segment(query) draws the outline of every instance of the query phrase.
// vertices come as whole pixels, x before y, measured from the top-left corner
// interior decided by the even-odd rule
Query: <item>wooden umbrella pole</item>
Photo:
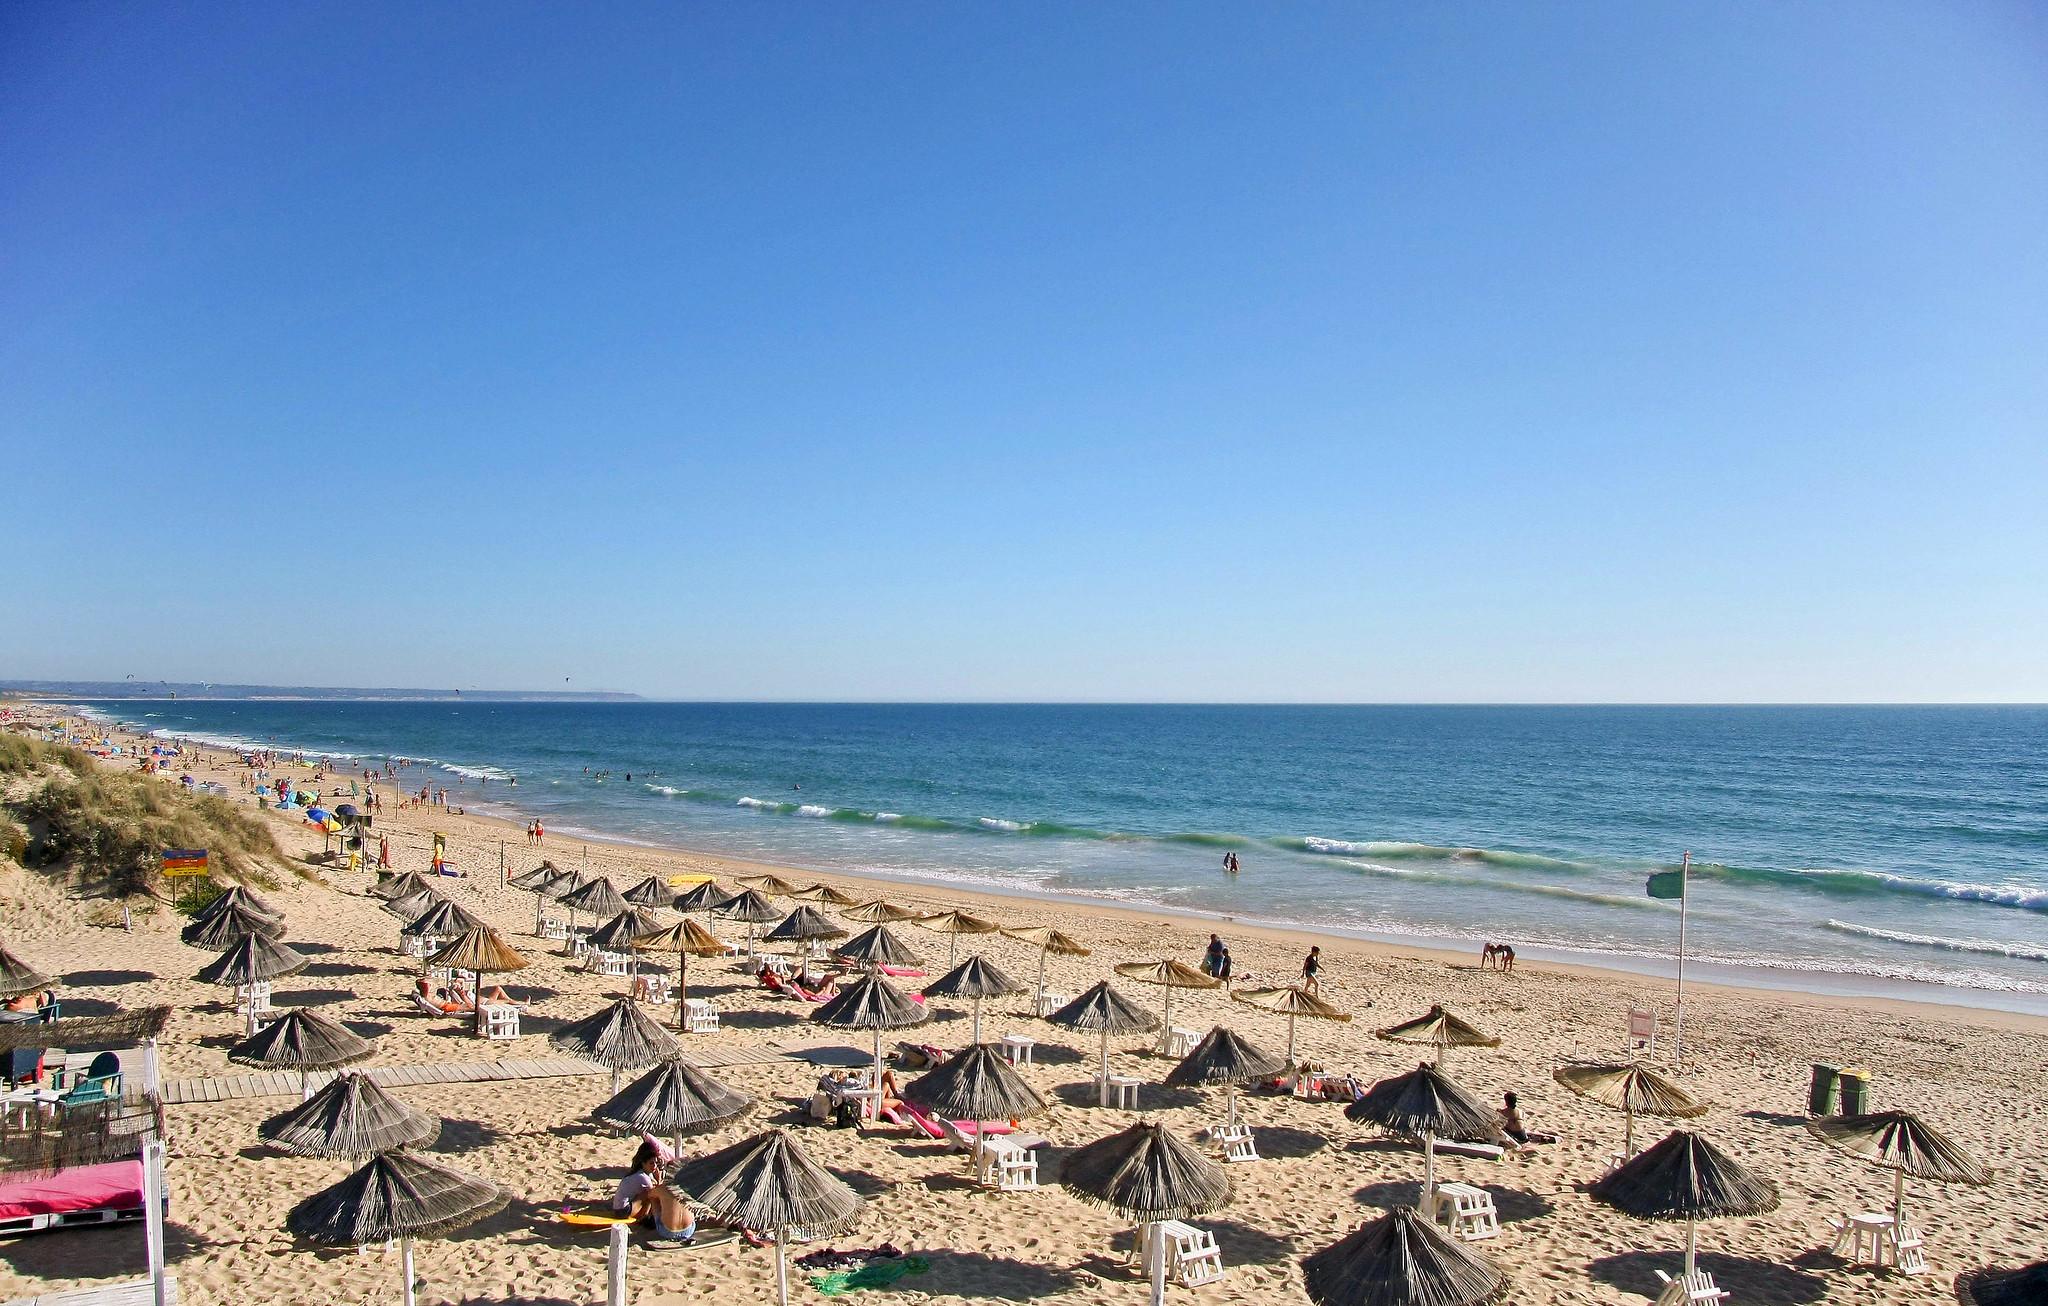
[[[789,1300],[786,1256],[787,1226],[778,1225],[775,1231],[778,1294],[779,1306],[788,1306]]]
[[[416,1306],[414,1255],[411,1235],[406,1235],[401,1238],[402,1260],[402,1272],[404,1277],[403,1300],[404,1306]]]
[[[687,994],[687,951],[679,945],[678,955],[679,965],[676,1017],[678,1029],[683,1029]]]

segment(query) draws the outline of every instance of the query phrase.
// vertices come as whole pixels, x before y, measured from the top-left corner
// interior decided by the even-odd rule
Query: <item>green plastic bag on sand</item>
[[[810,1284],[824,1296],[839,1296],[865,1289],[886,1287],[904,1276],[925,1273],[929,1268],[929,1260],[918,1255],[874,1261],[858,1269],[820,1273],[809,1276]]]

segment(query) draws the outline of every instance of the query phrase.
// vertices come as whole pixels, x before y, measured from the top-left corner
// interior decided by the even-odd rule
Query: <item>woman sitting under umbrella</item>
[[[630,1173],[622,1179],[611,1201],[614,1214],[652,1222],[656,1238],[684,1245],[692,1243],[696,1233],[695,1220],[687,1202],[681,1195],[662,1181],[663,1156],[660,1148],[652,1141],[643,1141],[634,1156]]]

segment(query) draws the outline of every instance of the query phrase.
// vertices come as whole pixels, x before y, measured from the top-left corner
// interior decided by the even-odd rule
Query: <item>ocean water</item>
[[[407,774],[477,808],[544,819],[559,841],[580,831],[821,868],[1161,906],[1397,939],[1512,942],[1526,954],[1572,956],[1667,973],[1676,942],[1677,904],[1647,898],[1644,877],[1694,854],[1688,949],[1707,975],[1763,978],[1837,991],[1889,991],[2029,1010],[2048,1010],[2048,707],[1416,707],[671,704],[450,704],[174,701],[99,704],[99,711],[170,736],[419,761]],[[1224,853],[1238,853],[1241,874],[1223,872]]]

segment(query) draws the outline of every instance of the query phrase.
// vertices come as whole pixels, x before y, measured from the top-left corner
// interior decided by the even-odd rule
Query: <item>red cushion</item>
[[[134,1209],[143,1206],[143,1163],[133,1159],[97,1165],[67,1168],[50,1175],[0,1182],[0,1219],[16,1219],[31,1215],[74,1212],[99,1209]]]

